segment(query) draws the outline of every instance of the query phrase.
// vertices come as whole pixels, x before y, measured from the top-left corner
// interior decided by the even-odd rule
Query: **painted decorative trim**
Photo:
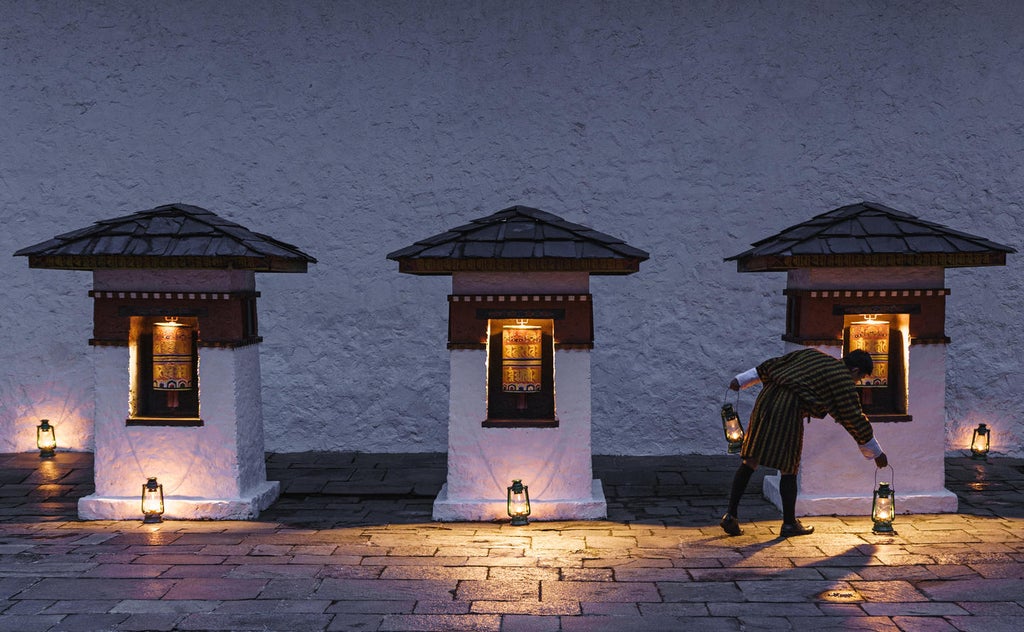
[[[557,428],[560,422],[556,419],[552,420],[538,419],[486,419],[481,424],[483,428]]]
[[[788,288],[783,290],[783,295],[796,295],[807,296],[811,298],[835,299],[864,298],[909,298],[946,296],[951,293],[950,289],[944,288],[909,289],[859,290],[836,289],[828,290],[792,289]]]
[[[200,427],[204,426],[204,421],[200,418],[191,418],[183,417],[179,418],[173,417],[136,417],[126,419],[125,426],[171,427]]]
[[[594,343],[564,343],[554,342],[555,351],[589,351],[594,349]],[[486,350],[486,342],[478,343],[448,343],[447,348],[450,350]]]
[[[806,346],[842,346],[843,342],[842,338],[813,338],[788,335],[789,334],[782,334],[781,339],[786,342],[789,342]]]
[[[263,342],[263,336],[259,336],[240,340],[233,341],[199,340],[196,344],[201,348],[222,348],[233,349],[258,344]],[[88,342],[89,346],[104,347],[128,347],[129,343],[128,339],[99,339],[91,338]]]
[[[523,302],[592,302],[592,295],[588,294],[511,294],[509,295],[448,295],[448,301],[455,303],[499,303],[506,302],[510,303]]]
[[[139,300],[222,300],[258,298],[262,295],[257,291],[235,292],[171,292],[149,291],[123,291],[89,290],[88,295],[93,298],[98,299]]]
[[[904,423],[913,421],[913,416],[906,414],[867,414],[870,423]]]

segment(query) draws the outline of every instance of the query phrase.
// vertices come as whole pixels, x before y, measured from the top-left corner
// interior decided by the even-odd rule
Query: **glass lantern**
[[[531,512],[528,490],[528,486],[522,484],[521,480],[515,479],[507,489],[507,512],[511,519],[511,526],[523,526],[528,524],[527,516],[529,516]]]
[[[55,456],[56,441],[54,428],[50,424],[48,419],[42,419],[37,429],[37,446],[40,451],[40,458],[51,458]]]
[[[975,459],[985,459],[989,451],[991,434],[990,430],[985,423],[981,423],[973,432],[971,444],[971,456]]]
[[[728,444],[728,454],[735,454],[740,451],[744,438],[744,430],[737,413],[732,404],[728,402],[722,405],[721,414],[724,434]]]
[[[895,493],[888,482],[881,482],[873,494],[872,510],[871,517],[873,521],[873,532],[879,534],[895,534],[892,524],[895,516]]]
[[[157,477],[149,477],[147,481],[142,487],[141,507],[144,518],[143,523],[153,524],[162,522],[162,517],[164,509],[163,485],[157,482]]]

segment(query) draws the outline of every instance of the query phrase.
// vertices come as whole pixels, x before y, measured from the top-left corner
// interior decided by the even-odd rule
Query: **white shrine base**
[[[849,515],[871,515],[872,491],[860,495],[818,494],[798,494],[796,506],[796,516]],[[917,491],[906,493],[894,488],[895,493],[897,514],[950,513],[957,513],[958,501],[956,494],[943,488],[928,492]],[[765,476],[763,484],[763,496],[781,510],[782,504],[779,489],[780,476],[776,474]]]
[[[266,481],[251,493],[239,498],[223,498],[165,497],[165,512],[162,518],[172,520],[241,520],[254,519],[265,509],[278,498],[280,491],[279,481]],[[95,494],[80,498],[78,505],[79,518],[85,520],[123,520],[142,519],[141,506],[141,484],[140,493],[133,497],[102,496]]]
[[[590,498],[535,500],[531,498],[530,504],[531,508],[530,521],[578,520],[592,520],[605,518],[607,514],[607,505],[601,481],[593,478]],[[441,522],[466,521],[488,521],[508,519],[506,499],[464,498],[449,498],[447,483],[442,488],[433,505],[433,519]]]
[[[873,492],[881,481],[890,483],[895,495],[896,514],[921,513],[956,513],[958,505],[957,495],[945,489],[945,365],[946,350],[944,344],[911,345],[908,350],[908,411],[913,421],[872,423],[875,436],[887,455],[890,467],[877,469],[872,460],[864,459],[851,436],[829,416],[822,420],[813,419],[805,426],[804,441],[798,480],[797,516],[832,515],[870,515]],[[771,502],[781,509],[781,498],[778,490],[780,477],[776,474],[764,477],[763,494]],[[820,350],[839,358],[841,348],[837,346],[818,346]],[[785,351],[803,348],[789,343]]]

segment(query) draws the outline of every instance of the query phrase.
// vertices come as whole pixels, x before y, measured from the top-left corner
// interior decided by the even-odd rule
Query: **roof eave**
[[[565,271],[587,272],[593,275],[626,275],[638,272],[641,259],[637,258],[463,258],[396,258],[399,264],[399,272],[418,275],[448,275],[458,272],[540,272]]]
[[[250,270],[256,272],[291,273],[306,273],[308,268],[308,260],[271,257],[264,258],[244,257],[190,256],[177,257],[114,255],[28,255],[30,268],[86,271],[106,269],[163,269]]]
[[[1006,264],[1006,251],[983,251],[968,253],[883,253],[861,254],[827,254],[736,257],[728,259],[737,261],[737,272],[765,272],[809,268],[878,267],[941,267],[946,268],[967,267],[1002,266]]]

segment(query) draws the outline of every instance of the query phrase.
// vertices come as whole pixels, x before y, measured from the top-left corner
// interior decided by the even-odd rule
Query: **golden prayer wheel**
[[[542,331],[540,327],[523,324],[502,326],[502,387],[505,392],[528,393],[540,392],[542,371]]]
[[[867,315],[865,320],[853,322],[850,327],[850,350],[863,350],[870,354],[875,365],[871,376],[862,378],[858,383],[859,386],[876,387],[888,386],[889,378],[888,366],[889,362],[890,322],[877,319],[876,315]]]
[[[168,392],[168,406],[175,409],[178,405],[177,394],[181,391],[190,391],[194,386],[194,373],[192,343],[192,327],[170,319],[164,322],[154,323],[153,332],[153,390]]]

